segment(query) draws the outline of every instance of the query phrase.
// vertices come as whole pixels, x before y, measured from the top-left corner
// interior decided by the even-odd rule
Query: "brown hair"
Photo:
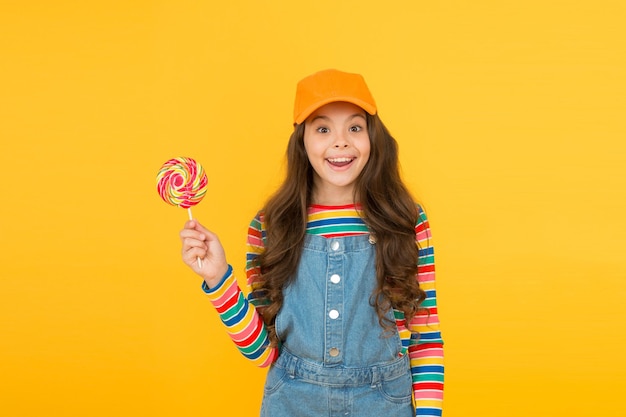
[[[418,216],[416,204],[400,178],[397,143],[377,115],[366,114],[370,145],[370,158],[356,181],[355,196],[359,196],[364,220],[376,242],[376,266],[377,288],[370,298],[370,303],[376,310],[380,324],[386,331],[393,330],[393,323],[384,316],[391,307],[404,312],[407,325],[416,313],[425,296],[416,279],[418,254],[415,236],[415,227]],[[268,302],[259,310],[267,327],[272,345],[278,344],[274,326],[275,318],[283,303],[283,289],[292,280],[301,257],[307,222],[307,210],[310,204],[313,185],[313,169],[308,160],[303,143],[304,127],[304,123],[295,125],[287,146],[287,167],[286,178],[275,194],[267,201],[264,211],[266,243],[264,252],[257,257],[255,262],[260,272],[257,283],[252,283],[254,290]]]

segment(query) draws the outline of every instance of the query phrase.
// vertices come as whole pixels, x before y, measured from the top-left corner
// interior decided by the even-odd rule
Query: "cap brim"
[[[376,115],[376,107],[362,100],[357,99],[353,97],[346,97],[338,96],[336,97],[331,97],[320,100],[316,102],[309,106],[304,110],[294,119],[297,124],[301,124],[314,112],[321,107],[327,104],[335,102],[346,102],[351,103],[360,107],[364,110],[371,115]]]

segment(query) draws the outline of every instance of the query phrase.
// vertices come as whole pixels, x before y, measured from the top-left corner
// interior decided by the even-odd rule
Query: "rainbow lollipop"
[[[199,203],[205,195],[207,190],[207,177],[201,165],[191,158],[180,157],[171,159],[164,164],[159,171],[157,177],[157,190],[162,199],[168,204],[188,209],[189,219],[193,219],[191,211],[191,207]],[[198,266],[203,267],[200,259],[198,257]]]

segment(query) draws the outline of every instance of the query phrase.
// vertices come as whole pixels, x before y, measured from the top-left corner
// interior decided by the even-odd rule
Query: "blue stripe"
[[[361,218],[327,218],[329,219],[324,219],[313,221],[307,222],[307,228],[312,228],[329,225],[358,224],[360,225],[365,224]]]
[[[412,373],[439,373],[443,374],[444,372],[444,367],[439,365],[417,365],[419,366],[412,367]]]
[[[434,248],[431,246],[424,248],[420,248],[418,252],[419,257],[422,257],[435,254],[434,253]]]
[[[220,281],[215,287],[211,288],[210,289],[204,280],[202,283],[201,289],[207,294],[211,294],[217,291],[223,286],[225,282],[231,275],[233,271],[232,267],[229,263],[227,271]]]
[[[269,300],[267,297],[268,291],[266,290],[252,290],[248,296],[248,300],[250,304],[254,305],[255,307],[262,306],[266,306],[270,304]]]
[[[440,409],[419,407],[421,408],[417,408],[416,413],[416,417],[419,416],[434,416],[438,417],[442,416],[442,410]]]
[[[243,303],[242,308],[238,311],[239,312],[230,318],[231,319],[226,320],[222,319],[223,323],[228,327],[230,327],[242,321],[246,314],[247,314],[248,308],[248,303]],[[232,307],[236,309],[237,306]]]
[[[425,291],[426,295],[426,298],[436,298],[436,290],[427,290]]]
[[[439,331],[434,331],[436,332],[429,332],[417,334],[412,334],[411,337],[412,340],[418,340],[422,341],[427,340],[437,340],[441,339],[441,336]]]
[[[249,353],[246,353],[240,350],[239,350],[243,356],[249,359],[255,359],[261,356],[261,354],[265,351],[269,344],[268,338],[267,335],[266,335],[262,344],[260,345],[258,349],[253,352]]]

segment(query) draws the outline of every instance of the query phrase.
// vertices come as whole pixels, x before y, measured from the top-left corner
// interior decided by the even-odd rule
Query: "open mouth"
[[[343,167],[348,165],[353,162],[356,158],[352,157],[340,157],[338,158],[328,158],[326,159],[330,165],[331,165],[335,167]]]

